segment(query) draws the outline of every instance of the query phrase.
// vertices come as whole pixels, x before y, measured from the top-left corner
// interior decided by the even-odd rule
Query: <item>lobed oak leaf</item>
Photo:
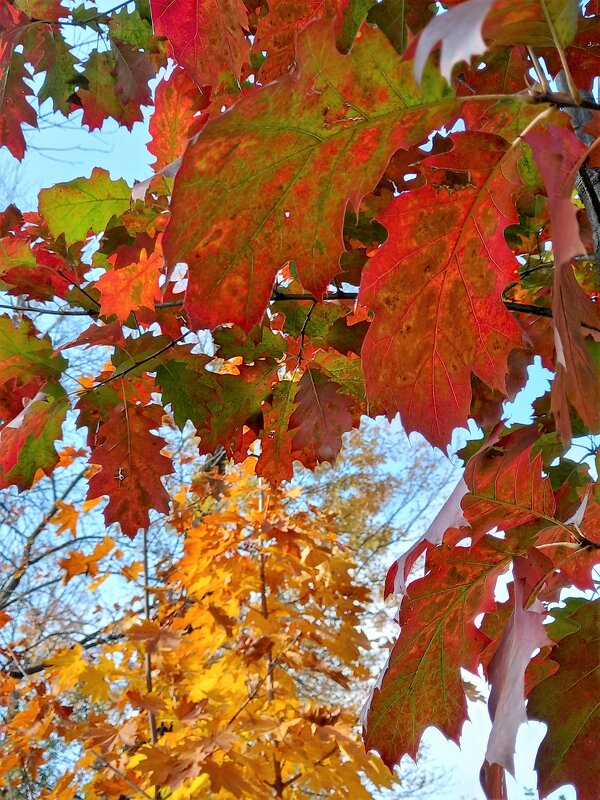
[[[61,112],[64,116],[68,116],[71,110],[70,98],[78,81],[79,74],[74,68],[77,60],[71,53],[70,49],[63,37],[49,26],[43,28],[43,42],[42,55],[36,64],[36,71],[45,71],[45,77],[38,94],[40,104],[47,100],[51,100],[54,111]],[[67,12],[63,9],[65,17]]]
[[[502,303],[502,291],[513,278],[519,264],[504,240],[504,228],[518,219],[512,196],[519,185],[516,150],[501,138],[491,134],[467,132],[453,135],[454,150],[422,162],[429,182],[425,188],[399,195],[378,220],[388,228],[389,237],[365,267],[359,300],[376,312],[361,350],[368,396],[372,402],[381,402],[390,418],[399,410],[406,431],[419,430],[433,444],[443,447],[449,443],[454,429],[466,425],[471,398],[470,372],[498,391],[506,395],[507,358],[512,349],[521,343],[518,328]]]
[[[169,38],[177,62],[184,67],[199,86],[218,86],[229,74],[238,79],[249,58],[249,45],[244,33],[249,29],[248,16],[244,3],[240,0],[150,0],[155,34]]]
[[[14,6],[22,11],[32,20],[38,20],[52,22],[58,22],[60,19],[68,16],[68,9],[62,4],[61,0],[15,0]]]
[[[134,123],[143,120],[143,114],[140,106],[133,102],[125,102],[122,92],[117,91],[117,75],[118,63],[116,54],[111,50],[104,52],[94,50],[86,62],[84,70],[79,79],[79,87],[70,99],[73,109],[82,108],[82,121],[91,131],[102,128],[104,121],[111,116],[115,121],[131,130]],[[146,97],[149,105],[151,94],[141,83],[138,90]]]
[[[400,597],[406,593],[407,583],[411,571],[417,560],[426,549],[428,544],[439,545],[448,529],[461,527],[468,524],[461,505],[462,500],[469,490],[465,480],[461,477],[448,498],[423,535],[404,553],[391,565],[386,576],[384,595],[387,599],[390,594]]]
[[[13,50],[11,43],[0,47],[0,146],[5,146],[16,159],[23,160],[25,153],[26,145],[21,126],[24,123],[37,128],[37,116],[34,109],[27,99],[33,92],[23,80],[30,77],[25,66],[25,58],[23,54]],[[5,46],[9,52],[1,52]]]
[[[252,46],[254,54],[266,51],[267,56],[259,71],[259,79],[261,83],[267,83],[276,79],[287,72],[295,60],[297,36],[312,22],[322,19],[331,19],[342,9],[349,5],[347,0],[273,0],[268,4],[268,13],[259,16],[255,39]]]
[[[546,1],[530,0],[517,4],[510,0],[468,0],[452,7],[442,14],[438,14],[431,19],[417,40],[414,61],[415,78],[420,81],[425,63],[437,44],[441,42],[440,72],[450,83],[454,66],[461,61],[469,62],[472,56],[483,55],[491,44],[509,46],[523,44],[530,46],[546,46],[554,43],[554,35],[563,47],[574,38],[577,29],[578,15],[578,0],[554,0]]]
[[[528,536],[531,524],[540,529],[552,524],[555,510],[555,500],[549,479],[543,475],[541,455],[533,457],[532,449],[537,433],[533,428],[524,428],[492,441],[468,461],[464,477],[469,490],[461,502],[466,519],[471,528],[470,534],[474,539],[488,533],[496,526],[507,532],[511,531],[515,534]]]
[[[573,784],[582,798],[597,796],[597,731],[600,718],[598,699],[600,683],[600,658],[599,653],[600,605],[595,599],[578,606],[569,619],[579,627],[577,631],[561,638],[550,656],[559,669],[536,685],[529,695],[528,710],[530,718],[540,720],[548,724],[548,731],[538,751],[536,766],[540,794],[544,797],[563,784]]]
[[[414,72],[416,80],[420,83],[427,59],[438,43],[441,42],[440,73],[450,83],[453,67],[461,61],[469,62],[472,56],[480,55],[486,51],[487,47],[482,34],[482,26],[495,0],[469,0],[465,2],[454,6],[443,14],[439,14],[432,19],[421,33],[418,40],[414,60]]]
[[[101,294],[100,308],[102,314],[107,316],[116,315],[121,324],[125,323],[131,312],[136,311],[142,307],[153,309],[156,301],[161,300],[161,292],[159,286],[159,279],[163,271],[164,261],[161,253],[156,251],[148,256],[145,250],[141,250],[139,262],[104,273],[96,283],[96,287]]]
[[[552,407],[558,430],[564,442],[568,443],[572,435],[568,399],[591,431],[600,430],[600,378],[586,341],[588,331],[581,328],[583,324],[593,331],[600,329],[600,316],[595,305],[578,283],[569,262],[577,255],[585,254],[585,248],[580,239],[576,208],[571,199],[576,172],[586,154],[586,149],[574,133],[564,128],[550,125],[530,131],[524,139],[532,149],[536,163],[544,181],[549,201],[552,227],[551,232],[555,257],[553,307],[556,376],[552,388]]]
[[[531,47],[552,47],[556,57],[555,40],[564,48],[571,43],[576,33],[580,19],[580,10],[577,0],[526,0],[520,3],[515,3],[511,0],[495,0],[491,11],[484,24],[484,37],[497,45],[527,45]]]
[[[27,404],[19,414],[4,425],[0,432],[0,485],[6,487],[14,483],[21,490],[32,487],[42,474],[50,474],[59,460],[54,443],[62,437],[62,427],[67,411],[67,401],[65,397],[55,398],[41,391]]]
[[[161,50],[161,44],[153,37],[150,10],[147,4],[131,11],[125,7],[114,13],[110,14],[108,25],[111,42],[125,43],[131,46],[145,51],[154,54]]]
[[[292,444],[295,434],[291,427],[290,423],[299,389],[299,383],[292,381],[282,381],[273,386],[273,398],[270,404],[263,406],[263,429],[260,436],[261,444],[261,451],[256,464],[256,474],[275,484],[281,481],[288,481],[293,477],[292,452],[293,448]]]
[[[78,178],[68,183],[58,184],[39,192],[39,211],[46,221],[51,234],[56,238],[63,234],[67,243],[84,240],[89,231],[99,233],[104,229],[112,216],[119,215],[128,209],[130,204],[130,190],[124,180],[112,181],[107,170],[96,167],[92,170],[91,178]]]
[[[195,121],[195,114],[206,107],[209,95],[201,93],[196,85],[184,70],[176,68],[167,80],[163,79],[156,88],[154,100],[155,110],[150,120],[149,129],[152,139],[147,148],[157,159],[153,168],[157,173],[181,157],[190,137],[190,129]]]
[[[116,80],[115,89],[121,96],[124,105],[132,103],[138,106],[143,105],[151,105],[152,97],[148,82],[153,79],[156,71],[154,66],[145,53],[123,42],[112,41],[116,64],[114,71]]]
[[[525,134],[524,139],[531,149],[538,169],[545,185],[549,202],[552,227],[551,233],[555,262],[560,266],[565,264],[578,255],[584,255],[586,251],[580,239],[577,217],[577,209],[571,198],[577,170],[586,155],[586,148],[572,130],[554,125],[537,127]]]
[[[200,447],[202,453],[213,453],[221,444],[230,456],[235,455],[241,445],[245,426],[250,427],[257,435],[262,426],[262,402],[269,396],[272,383],[276,380],[276,363],[271,360],[257,360],[253,366],[242,364],[236,368],[240,374],[220,374],[206,370],[209,358],[188,353],[184,358],[178,356],[169,360],[157,369],[157,384],[162,387],[164,401],[172,404],[176,423],[182,427],[188,419],[195,425],[201,440]]]
[[[461,102],[450,96],[441,79],[429,73],[422,90],[412,81],[408,62],[399,62],[395,51],[379,31],[367,27],[347,57],[337,53],[330,23],[313,23],[298,39],[298,70],[242,99],[231,111],[209,121],[196,141],[188,146],[175,181],[171,219],[163,240],[167,263],[188,262],[188,285],[184,304],[193,327],[213,327],[230,321],[249,331],[261,319],[268,304],[276,272],[293,258],[303,287],[320,298],[334,274],[340,271],[339,260],[343,247],[341,235],[347,203],[357,207],[362,197],[376,186],[394,150],[423,140],[437,124],[447,123]]]
[[[140,528],[149,525],[149,508],[164,512],[169,511],[168,496],[160,478],[172,472],[172,461],[159,453],[165,442],[150,432],[161,423],[161,411],[158,406],[120,405],[110,411],[110,416],[99,429],[96,441],[92,449],[91,462],[102,467],[101,471],[91,477],[89,483],[88,500],[105,494],[109,498],[104,514],[108,524],[119,522],[122,530],[132,540]]]
[[[581,91],[592,91],[593,84],[596,78],[600,73],[600,28],[598,24],[598,16],[590,18],[580,18],[577,33],[574,38],[565,49],[565,55],[572,74],[577,76],[577,85]],[[563,67],[558,52],[554,47],[543,50],[543,57],[552,75],[558,74]]]
[[[296,408],[289,419],[289,429],[295,432],[290,446],[295,457],[307,466],[313,467],[324,461],[333,462],[342,446],[342,434],[351,429],[355,418],[351,412],[354,405],[353,399],[341,393],[339,384],[333,381],[320,369],[309,367],[302,376],[295,399]]]
[[[391,653],[388,665],[368,707],[364,736],[367,749],[377,749],[388,766],[396,764],[405,753],[415,757],[422,734],[432,724],[453,741],[458,741],[462,725],[467,717],[466,702],[460,673],[461,667],[476,673],[479,659],[489,640],[474,622],[479,613],[494,610],[494,584],[514,556],[514,546],[509,542],[487,536],[470,547],[457,547],[456,543],[463,537],[463,530],[449,530],[441,546],[427,546],[426,576],[410,583],[400,609],[401,634]]]

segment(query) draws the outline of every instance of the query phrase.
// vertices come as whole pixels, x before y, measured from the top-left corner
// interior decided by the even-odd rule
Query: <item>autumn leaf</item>
[[[533,456],[531,449],[534,439],[534,431],[525,428],[508,434],[497,441],[492,441],[470,460],[464,476],[469,491],[462,500],[462,508],[475,538],[489,532],[496,526],[500,526],[504,532],[512,531],[514,535],[529,535],[531,525],[542,528],[552,524],[555,510],[555,501],[550,482],[543,474],[541,456]]]
[[[350,411],[354,404],[352,399],[338,391],[341,387],[330,379],[320,369],[308,368],[300,380],[298,392],[295,397],[296,407],[289,421],[290,429],[296,431],[291,444],[293,453],[306,465],[313,466],[323,461],[333,461],[341,448],[342,434],[350,430],[353,424],[353,416]]]
[[[69,243],[85,239],[89,231],[97,233],[103,230],[112,216],[122,214],[130,205],[130,190],[124,180],[112,181],[107,171],[95,167],[90,178],[78,178],[68,183],[56,185],[40,192],[39,199],[40,212],[45,219],[52,234],[57,238],[62,232]]]
[[[58,535],[65,531],[70,531],[72,536],[75,537],[77,532],[77,522],[81,512],[86,513],[99,503],[97,499],[82,502],[80,513],[73,505],[62,500],[58,499],[55,504],[56,511],[52,516],[50,520],[51,524],[58,526],[56,533]],[[65,451],[60,451],[59,456],[61,465],[67,465],[71,462],[65,458]],[[74,455],[87,455],[85,451]]]
[[[115,541],[106,535],[101,542],[96,545],[91,554],[85,554],[80,551],[71,551],[66,557],[62,558],[59,562],[60,567],[65,570],[64,583],[68,583],[72,578],[78,575],[83,574],[93,577],[97,575],[99,570],[98,561],[110,553],[115,545]]]
[[[87,663],[83,657],[83,648],[79,643],[72,647],[61,650],[53,656],[49,664],[57,681],[59,686],[64,689],[69,689],[74,687],[77,683],[81,675],[87,667]]]
[[[425,63],[437,44],[441,42],[440,72],[450,82],[454,65],[462,61],[469,62],[472,56],[481,55],[489,48],[484,39],[493,44],[514,45],[526,43],[532,46],[554,43],[553,34],[563,47],[572,40],[577,28],[577,3],[572,0],[560,0],[548,3],[544,0],[528,0],[517,5],[508,0],[468,0],[450,8],[446,13],[434,16],[419,36],[414,59],[415,77],[420,80]]]
[[[131,627],[127,632],[127,636],[131,641],[143,643],[146,652],[151,653],[155,653],[160,650],[171,650],[177,648],[179,642],[179,638],[177,634],[166,629],[161,629],[157,623],[151,620],[145,620]]]
[[[151,93],[148,83],[155,75],[155,67],[148,58],[146,54],[123,42],[117,43],[113,40],[113,50],[116,59],[115,74],[116,82],[115,89],[121,96],[124,105],[131,103],[138,105],[149,105],[151,101]]]
[[[197,86],[183,70],[176,68],[167,80],[162,79],[155,91],[155,111],[150,120],[149,130],[153,140],[148,144],[149,151],[158,158],[153,167],[156,172],[170,164],[182,155],[190,136],[190,129],[194,122],[194,114],[206,104],[206,99],[199,91]]]
[[[276,384],[273,388],[273,396],[271,404],[263,406],[264,430],[261,436],[261,452],[256,465],[256,474],[263,477],[275,484],[282,480],[290,480],[293,475],[292,454],[293,448],[292,443],[295,436],[295,431],[291,429],[290,422],[299,388],[299,383],[292,381],[283,381]]]
[[[159,287],[159,279],[164,266],[164,261],[161,253],[156,251],[148,256],[145,250],[141,250],[139,262],[107,272],[95,283],[101,295],[101,312],[107,316],[116,315],[120,323],[124,323],[132,311],[136,311],[142,307],[152,309],[156,301],[161,300],[161,293]]]
[[[378,220],[389,230],[389,238],[371,259],[365,271],[359,299],[375,311],[375,319],[367,332],[362,355],[369,399],[383,403],[390,418],[399,410],[406,430],[420,430],[431,442],[441,447],[449,444],[454,428],[466,425],[471,397],[470,375],[472,371],[490,386],[505,394],[506,359],[519,340],[517,327],[502,304],[502,292],[519,265],[504,240],[503,229],[517,219],[512,197],[518,186],[515,151],[500,138],[489,134],[466,133],[453,136],[454,150],[423,162],[429,182],[425,188],[397,196]]]
[[[404,752],[415,758],[422,734],[432,724],[454,741],[458,741],[463,723],[467,716],[465,699],[460,672],[461,667],[476,673],[479,656],[489,640],[475,625],[477,614],[494,609],[494,588],[496,580],[512,557],[512,546],[502,540],[487,536],[471,547],[453,547],[451,543],[427,549],[427,575],[409,584],[400,611],[401,636],[394,647],[380,686],[375,689],[369,708],[365,729],[366,746],[377,750],[387,765],[396,764]],[[463,534],[451,528],[451,542],[457,542]]]
[[[23,160],[25,153],[26,145],[21,126],[23,123],[37,127],[37,115],[27,99],[31,92],[24,80],[28,75],[25,68],[25,60],[23,54],[14,51],[9,44],[8,53],[0,54],[2,58],[0,62],[0,146],[5,146],[16,159]]]
[[[129,405],[119,405],[113,410],[109,419],[98,431],[97,445],[92,450],[91,461],[103,468],[89,480],[88,500],[107,494],[109,501],[104,513],[107,523],[119,522],[122,530],[129,538],[134,538],[140,528],[149,525],[149,507],[164,512],[168,511],[168,495],[160,479],[172,471],[171,460],[159,453],[165,442],[150,432],[160,426],[160,409],[156,406]]]
[[[583,797],[593,797],[597,790],[596,753],[595,732],[599,720],[598,688],[600,680],[600,666],[598,636],[600,629],[599,606],[597,601],[589,601],[578,607],[569,617],[579,627],[577,631],[561,639],[551,653],[551,659],[560,666],[558,671],[536,686],[529,695],[528,706],[530,717],[545,722],[548,726],[548,731],[541,745],[536,761],[540,792],[546,795],[565,783],[574,783]],[[577,703],[572,699],[576,690]]]
[[[450,528],[458,528],[468,524],[465,518],[461,503],[462,500],[469,490],[464,478],[461,478],[456,485],[448,498],[423,535],[404,553],[391,565],[386,576],[385,589],[385,597],[393,594],[399,597],[406,593],[407,582],[411,571],[420,555],[426,550],[427,544],[440,545],[446,532]]]
[[[462,61],[469,62],[472,56],[484,53],[487,48],[482,36],[482,26],[495,0],[469,0],[451,8],[444,14],[439,14],[432,19],[420,35],[414,59],[415,78],[420,82],[426,61],[436,44],[441,41],[440,73],[450,83],[453,66]]]
[[[38,94],[40,103],[48,99],[52,101],[52,107],[67,117],[71,109],[69,100],[78,78],[78,73],[75,69],[76,60],[63,38],[55,33],[50,27],[44,31],[44,43],[42,55],[36,66],[39,71],[45,71],[45,78]]]
[[[237,375],[227,374],[219,375],[204,368],[209,359],[188,356],[169,360],[157,370],[157,383],[162,386],[164,401],[172,404],[175,418],[178,423],[183,424],[189,419],[195,425],[201,440],[201,453],[213,453],[221,444],[229,454],[235,453],[241,440],[244,426],[258,426],[262,420],[261,402],[268,397],[271,384],[276,380],[276,365],[268,361],[259,360],[252,366],[242,365],[236,369]]]
[[[600,425],[600,380],[590,351],[587,345],[584,325],[593,330],[599,326],[600,319],[594,304],[578,284],[570,265],[571,258],[587,252],[580,238],[575,206],[571,201],[576,171],[587,151],[573,132],[550,125],[545,128],[531,131],[525,139],[530,146],[546,187],[551,213],[553,248],[555,257],[553,309],[556,373],[552,393],[552,407],[563,442],[569,443],[572,431],[567,399],[571,402],[585,423],[593,430]]]
[[[66,368],[67,363],[63,356],[54,354],[51,341],[48,336],[38,336],[32,322],[28,319],[22,319],[18,325],[7,316],[0,315],[0,381],[4,383],[14,377],[22,385],[36,379],[40,380],[40,385],[49,382],[57,383]]]
[[[55,398],[40,392],[30,401],[16,417],[8,422],[0,431],[0,483],[4,488],[13,484],[21,489],[30,488],[41,471],[49,475],[59,460],[54,442],[62,437],[62,427],[67,411],[67,402],[65,397]]]
[[[199,86],[208,85],[217,86],[229,72],[237,79],[249,57],[249,45],[243,33],[249,29],[247,12],[242,0],[173,0],[169,2],[162,0],[151,0],[152,15],[156,34],[167,37],[172,44],[175,57],[180,65],[184,67]]]
[[[101,129],[106,119],[112,117],[120,124],[131,129],[134,123],[143,120],[143,114],[139,105],[135,102],[127,102],[125,97],[135,90],[145,103],[150,103],[151,96],[148,86],[143,81],[150,73],[147,64],[142,60],[139,64],[139,78],[132,74],[130,67],[123,63],[113,50],[102,52],[94,50],[86,62],[84,70],[79,80],[80,86],[70,99],[73,108],[83,109],[82,121],[91,131]]]
[[[320,19],[332,19],[346,4],[344,0],[296,0],[272,0],[268,7],[268,13],[259,17],[256,35],[253,45],[253,51],[259,53],[266,50],[267,56],[260,70],[261,83],[267,83],[279,77],[287,72],[295,57],[296,43],[297,37],[310,23]]]
[[[422,140],[435,124],[435,106],[446,120],[456,107],[439,80],[429,73],[421,91],[411,79],[409,63],[399,63],[391,45],[375,30],[367,29],[347,57],[336,52],[330,24],[312,24],[298,40],[298,71],[238,102],[234,112],[209,121],[198,140],[188,147],[175,182],[171,221],[164,238],[167,263],[188,262],[189,274],[185,305],[194,327],[212,327],[230,321],[248,330],[261,319],[269,300],[275,274],[290,258],[295,260],[303,286],[319,298],[332,277],[338,272],[344,214],[349,200],[356,208],[364,194],[375,186],[394,150]]]

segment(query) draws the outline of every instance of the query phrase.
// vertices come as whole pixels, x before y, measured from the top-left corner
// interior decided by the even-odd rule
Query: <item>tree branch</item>
[[[58,502],[66,499],[85,474],[87,468],[75,477],[67,487],[60,498],[54,503],[49,511],[43,518],[31,534],[27,536],[20,560],[12,576],[6,585],[0,588],[0,609],[5,608],[8,604],[11,596],[20,584],[27,570],[32,564],[32,550],[37,539],[52,519],[59,511]]]

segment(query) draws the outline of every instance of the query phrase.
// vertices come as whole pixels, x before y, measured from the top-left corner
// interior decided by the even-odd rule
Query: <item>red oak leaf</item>
[[[181,156],[188,141],[195,113],[206,106],[208,95],[202,94],[184,70],[176,69],[168,80],[162,80],[155,91],[155,111],[150,120],[149,129],[152,139],[148,146],[149,151],[158,159],[152,168],[157,172],[170,164]]]
[[[469,489],[462,502],[462,507],[472,531],[472,537],[479,537],[497,527],[506,532],[520,528],[527,531],[529,525],[534,524],[538,529],[551,525],[555,507],[555,502],[549,479],[542,474],[542,460],[540,456],[532,457],[531,448],[536,438],[536,431],[524,428],[492,442],[468,461],[464,477]]]
[[[353,399],[341,393],[339,384],[333,381],[319,369],[309,367],[300,380],[298,392],[295,397],[296,408],[289,421],[289,428],[296,431],[291,444],[294,457],[311,468],[324,461],[333,462],[342,445],[341,435],[352,428],[354,420],[351,410],[354,405]]]
[[[457,742],[462,726],[467,716],[466,703],[460,671],[462,667],[476,673],[479,657],[490,640],[475,624],[475,619],[480,613],[493,610],[495,581],[514,555],[508,542],[487,536],[469,548],[454,546],[463,536],[463,529],[450,529],[442,546],[427,547],[426,576],[410,583],[400,609],[401,636],[394,647],[379,687],[375,689],[368,711],[364,735],[367,747],[376,749],[388,765],[396,764],[405,752],[415,758],[424,729],[432,725]]]
[[[576,206],[570,201],[577,170],[586,153],[586,148],[572,131],[551,125],[530,131],[524,138],[532,149],[535,160],[546,187],[550,208],[552,227],[551,231],[556,264],[554,274],[553,313],[556,356],[556,375],[552,390],[552,407],[558,429],[564,442],[569,443],[571,436],[571,423],[567,399],[571,402],[591,431],[600,428],[600,377],[586,344],[586,332],[581,325],[591,326],[591,330],[600,328],[600,317],[596,306],[578,284],[569,263],[575,256],[586,252],[580,238]]]
[[[569,619],[579,626],[579,630],[561,639],[550,656],[560,669],[535,686],[529,695],[528,710],[530,717],[545,722],[548,726],[548,731],[540,747],[536,760],[539,792],[544,797],[563,784],[575,783],[581,798],[596,798],[598,791],[597,771],[598,757],[597,731],[600,720],[600,705],[598,701],[600,684],[600,602],[596,600],[582,604]]]
[[[249,27],[247,12],[242,0],[150,0],[155,33],[168,38],[172,45],[175,57],[179,64],[184,67],[199,86],[209,85],[218,86],[228,73],[238,78],[249,57],[249,43],[244,36]]]
[[[368,395],[372,401],[382,401],[390,418],[399,410],[406,430],[420,430],[432,443],[442,447],[449,444],[454,428],[466,425],[471,399],[471,371],[496,391],[506,394],[507,357],[520,342],[517,326],[502,304],[502,291],[513,278],[518,263],[504,240],[504,228],[518,219],[511,195],[518,186],[515,151],[503,140],[491,134],[466,133],[453,136],[455,150],[423,162],[429,182],[425,188],[397,196],[378,220],[389,230],[389,238],[365,267],[359,300],[373,309],[376,317],[367,334],[362,352]]]
[[[101,313],[108,316],[115,314],[121,323],[125,322],[131,312],[143,307],[153,309],[156,301],[160,300],[159,278],[164,266],[164,261],[160,252],[156,251],[149,256],[142,249],[139,262],[119,269],[104,273],[96,283],[96,287],[101,293]]]
[[[212,327],[230,321],[249,331],[260,320],[269,301],[275,274],[291,259],[295,260],[302,285],[317,297],[322,295],[331,277],[340,271],[339,260],[343,247],[342,230],[347,202],[357,207],[362,197],[377,184],[393,152],[423,140],[439,118],[446,120],[457,106],[437,76],[430,74],[422,92],[412,79],[410,63],[398,61],[397,55],[380,31],[367,28],[346,57],[336,51],[331,23],[313,23],[298,39],[298,70],[242,99],[232,111],[210,120],[197,140],[187,148],[173,190],[172,217],[164,238],[167,263],[188,262],[189,275],[185,305],[193,327]]]
[[[169,497],[160,478],[172,472],[171,460],[159,453],[165,442],[150,432],[160,426],[162,413],[158,406],[120,405],[112,410],[109,419],[99,428],[96,446],[92,448],[91,462],[103,468],[89,480],[88,498],[95,498],[107,494],[109,501],[104,512],[108,524],[119,522],[123,533],[133,539],[140,528],[145,527],[149,524],[148,508],[153,508],[160,512],[167,512],[169,508]]]
[[[267,57],[260,70],[259,76],[262,83],[266,83],[275,79],[287,72],[294,61],[297,35],[314,20],[334,17],[338,11],[346,5],[347,0],[272,0],[268,6],[268,13],[259,17],[255,40],[253,44],[253,51],[257,53],[267,51]]]

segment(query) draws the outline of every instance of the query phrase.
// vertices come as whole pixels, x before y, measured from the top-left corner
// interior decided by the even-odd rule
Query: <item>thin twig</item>
[[[125,774],[112,764],[97,751],[93,748],[89,748],[89,751],[106,766],[138,793],[149,800],[156,800],[146,792]]]
[[[144,581],[144,615],[146,620],[150,620],[149,569],[147,529],[148,528],[144,528],[142,534],[143,561]],[[151,654],[146,649],[145,658],[145,674],[146,690],[149,695],[153,691]],[[153,745],[156,745],[158,739],[157,732],[157,727],[155,714],[152,710],[148,710],[148,717],[151,741]]]
[[[531,47],[527,47],[528,53],[534,67],[542,92],[549,93],[550,89],[546,76],[537,56]]]

